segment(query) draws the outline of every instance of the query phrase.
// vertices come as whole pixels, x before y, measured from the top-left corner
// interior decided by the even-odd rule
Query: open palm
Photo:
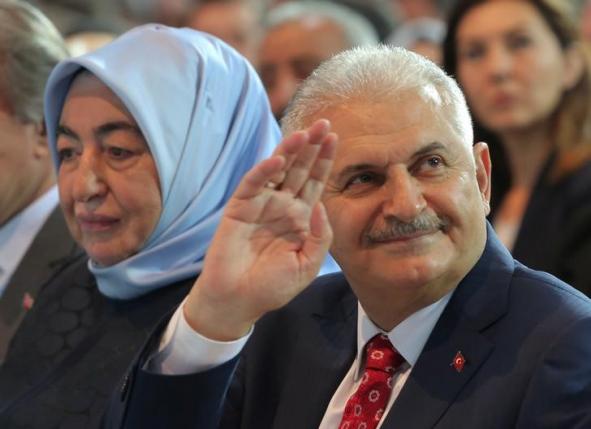
[[[328,250],[332,235],[323,207],[319,200],[332,166],[336,144],[336,135],[329,133],[328,121],[320,120],[307,129],[285,139],[278,147],[273,156],[257,165],[245,176],[227,205],[206,257],[203,270],[185,305],[185,316],[195,330],[213,339],[233,339],[244,334],[256,320],[264,314],[287,303],[314,279]]]

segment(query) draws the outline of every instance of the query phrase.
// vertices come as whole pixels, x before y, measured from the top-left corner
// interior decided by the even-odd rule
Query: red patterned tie
[[[403,357],[395,350],[387,336],[379,334],[368,341],[365,348],[366,363],[361,383],[356,391],[347,402],[339,429],[375,429],[379,423],[386,407],[393,387],[393,374],[404,361]]]

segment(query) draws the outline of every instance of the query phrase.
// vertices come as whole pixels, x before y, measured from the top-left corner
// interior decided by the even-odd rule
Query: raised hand
[[[335,152],[337,137],[331,131],[327,120],[319,120],[306,130],[295,133],[282,141],[272,157],[260,163],[247,173],[228,203],[207,254],[202,272],[195,284],[184,307],[185,317],[194,330],[211,339],[232,340],[244,335],[256,320],[267,312],[285,305],[314,279],[330,246],[332,234],[323,206],[319,201],[331,168]]]

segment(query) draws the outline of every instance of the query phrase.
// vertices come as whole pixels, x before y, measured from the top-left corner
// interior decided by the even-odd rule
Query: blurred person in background
[[[394,13],[394,9],[390,7],[390,6],[386,0],[325,0],[340,4],[352,9],[359,14],[363,16],[370,22],[377,33],[380,41],[385,40],[392,32],[395,27],[398,23],[399,19]]]
[[[76,26],[71,27],[69,31],[64,34],[65,39],[68,50],[71,56],[79,56],[99,48],[110,42],[125,31],[125,27],[105,19],[93,18],[89,17],[78,21]]]
[[[274,115],[279,120],[299,85],[321,62],[342,51],[357,46],[371,45],[378,43],[378,37],[372,26],[365,18],[346,7],[331,2],[309,1],[285,3],[270,10],[267,17],[267,30],[262,42],[259,54],[259,72],[268,95]]]
[[[588,54],[582,45],[576,25],[569,10],[570,3],[551,0],[460,0],[450,15],[449,31],[444,44],[444,61],[446,70],[457,78],[466,95],[476,120],[477,130],[476,140],[490,141],[493,154],[492,222],[501,239],[517,259],[531,267],[552,273],[589,295],[591,290],[591,68]]]
[[[68,50],[72,56],[79,56],[97,49],[112,41],[116,36],[116,34],[106,32],[92,31],[83,31],[71,34],[66,37],[66,43],[68,47]]]
[[[442,45],[446,32],[446,25],[443,20],[436,18],[429,18],[425,17],[409,21],[404,22],[399,26],[395,30],[387,40],[387,43],[397,46],[405,48],[424,56],[441,66],[443,60]]]
[[[171,26],[181,26],[184,21],[189,10],[195,2],[195,0],[123,0],[119,2],[123,14],[130,20],[138,24],[152,22],[160,23]]]
[[[29,1],[41,10],[50,20],[55,25],[62,35],[68,35],[81,30],[81,27],[88,26],[89,22],[99,22],[103,23],[100,27],[115,28],[122,28],[117,33],[123,32],[134,24],[130,17],[126,15],[127,9],[124,7],[127,0],[122,1],[118,0],[38,0],[34,1]],[[150,2],[152,0],[137,0],[140,1]],[[167,0],[172,3],[175,0]]]
[[[250,61],[256,68],[257,64],[257,55],[263,31],[263,24],[265,8],[265,2],[261,0],[201,0],[187,13],[187,19],[182,25],[209,33],[223,40],[233,47]]]
[[[409,21],[426,17],[433,18],[442,18],[445,14],[451,0],[389,0],[395,15],[403,21]]]
[[[4,359],[5,353],[12,337],[28,310],[34,305],[34,301],[42,285],[76,253],[76,247],[68,231],[58,204],[58,194],[43,122],[43,92],[51,69],[61,60],[67,57],[65,43],[55,26],[37,9],[25,2],[13,0],[0,0],[0,247],[0,362]]]
[[[587,42],[591,42],[591,0],[583,0],[579,6],[579,23],[582,36]]]
[[[60,200],[70,232],[87,254],[68,266],[43,289],[13,339],[0,374],[0,428],[98,427],[106,400],[152,329],[182,300],[200,272],[205,255],[224,206],[244,173],[257,161],[270,155],[278,142],[280,134],[257,74],[245,60],[217,38],[189,29],[174,29],[159,25],[148,25],[132,30],[101,49],[60,63],[49,77],[45,98],[45,113],[49,146],[57,172]]]

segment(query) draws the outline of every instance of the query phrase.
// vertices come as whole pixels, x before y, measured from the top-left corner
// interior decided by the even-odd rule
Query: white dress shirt
[[[47,219],[56,207],[58,203],[58,195],[57,186],[53,185],[48,191],[11,219],[5,224],[0,227],[0,295],[1,297],[10,280],[33,241]]]
[[[337,428],[341,420],[347,400],[358,389],[363,372],[361,365],[365,344],[378,333],[386,334],[395,348],[406,359],[395,375],[394,386],[384,416],[386,416],[405,383],[426,342],[452,295],[453,291],[434,303],[414,313],[389,332],[385,332],[378,328],[369,318],[360,304],[358,306],[357,356],[329,403],[319,429],[328,429]],[[195,332],[187,323],[183,313],[184,301],[174,314],[163,335],[158,351],[148,361],[145,367],[154,372],[170,375],[178,375],[202,372],[224,363],[238,355],[252,333],[252,329],[246,336],[231,342],[220,342],[211,340]]]
[[[246,336],[231,342],[221,342],[212,340],[202,336],[191,328],[184,317],[183,310],[186,298],[179,306],[169,322],[160,342],[159,349],[146,363],[146,368],[153,372],[168,375],[183,375],[202,372],[225,363],[238,355],[252,333],[252,329]]]
[[[361,381],[364,369],[361,365],[363,361],[363,353],[366,343],[377,334],[381,333],[386,334],[397,351],[401,354],[405,361],[394,375],[393,389],[383,416],[387,415],[405,383],[423,348],[434,327],[450,299],[453,291],[436,302],[414,313],[389,332],[384,332],[371,321],[359,302],[358,305],[357,356],[332,398],[321,422],[319,429],[330,429],[339,427],[348,399],[357,391]],[[383,417],[378,426],[380,427],[385,418]]]

